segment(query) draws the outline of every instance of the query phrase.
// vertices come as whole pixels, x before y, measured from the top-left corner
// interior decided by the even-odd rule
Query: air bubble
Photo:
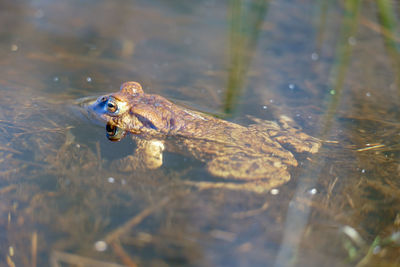
[[[100,241],[95,242],[94,247],[96,251],[103,252],[106,250],[107,250],[107,243],[104,241],[100,240]]]
[[[357,41],[355,37],[352,36],[348,38],[348,43],[353,46],[356,45]]]
[[[19,48],[16,44],[12,44],[10,48],[12,52],[16,52]]]
[[[315,188],[311,188],[313,189],[308,190],[308,192],[310,195],[314,195],[318,193],[318,190]]]
[[[279,193],[279,189],[271,189],[270,192],[272,195],[278,195]]]
[[[313,61],[317,61],[319,59],[319,55],[318,54],[314,52],[314,53],[311,54],[311,58]]]

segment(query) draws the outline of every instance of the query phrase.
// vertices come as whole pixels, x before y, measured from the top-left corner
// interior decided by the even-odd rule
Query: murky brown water
[[[399,266],[400,262],[399,93],[400,62],[399,5],[392,1],[361,2],[353,1],[270,1],[3,1],[0,5],[0,133],[0,266],[338,266]],[[190,106],[223,116],[238,123],[244,122],[247,115],[274,120],[281,114],[289,115],[310,134],[326,141],[318,155],[302,158],[299,167],[291,169],[292,180],[275,191],[263,194],[222,189],[204,190],[188,187],[185,181],[202,175],[211,179],[199,161],[173,153],[165,153],[165,164],[157,170],[140,170],[127,174],[109,166],[111,161],[134,153],[135,144],[129,137],[118,143],[108,142],[104,128],[86,120],[73,107],[77,98],[116,91],[121,83],[130,80],[140,81],[146,91],[179,100]]]

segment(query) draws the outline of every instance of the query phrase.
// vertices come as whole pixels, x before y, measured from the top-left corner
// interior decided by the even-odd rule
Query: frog
[[[176,104],[164,97],[156,94],[146,94],[138,82],[130,81],[122,84],[119,91],[101,96],[88,105],[88,110],[99,120],[106,124],[106,135],[110,141],[119,141],[128,134],[136,140],[137,146],[135,153],[119,160],[116,164],[121,171],[126,172],[133,171],[138,168],[158,169],[163,163],[163,152],[167,151],[189,155],[205,163],[205,167],[208,173],[215,177],[215,181],[185,181],[201,189],[221,188],[233,190],[243,190],[262,193],[278,187],[288,182],[291,178],[289,170],[299,165],[293,153],[305,153],[314,154],[318,152],[321,146],[320,140],[305,133],[294,122],[291,118],[282,114],[277,121],[269,121],[249,116],[251,123],[247,125],[243,125],[229,121],[192,109]]]

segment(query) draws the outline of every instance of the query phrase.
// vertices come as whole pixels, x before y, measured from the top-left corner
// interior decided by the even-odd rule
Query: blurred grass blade
[[[378,16],[381,29],[380,30],[384,39],[385,47],[386,49],[393,66],[395,74],[395,82],[399,96],[400,94],[400,45],[398,42],[399,39],[396,31],[398,28],[396,17],[394,2],[393,0],[377,0]]]
[[[240,0],[231,0],[229,8],[230,28],[230,58],[228,79],[224,105],[224,111],[229,117],[233,113],[237,105],[238,99],[245,84],[246,75],[254,53],[255,48],[261,28],[267,10],[268,0],[254,0],[250,1]]]
[[[393,48],[397,50],[397,52],[400,48],[400,45],[396,43],[396,35],[397,23],[395,11],[395,7],[392,2],[394,1],[392,0],[377,0],[378,13],[379,21],[380,19],[381,32],[384,33],[383,36],[385,38],[385,42]]]
[[[318,53],[323,49],[321,49],[323,42],[324,38],[327,24],[327,17],[328,11],[332,3],[332,0],[324,0],[320,2],[319,13],[319,19],[318,23],[316,27],[318,28],[317,33],[317,39],[316,44]]]
[[[341,30],[340,38],[337,46],[337,50],[332,72],[331,77],[333,81],[330,92],[330,103],[323,119],[324,125],[321,131],[321,135],[322,139],[329,132],[332,119],[337,110],[342,93],[347,71],[349,67],[352,50],[352,43],[357,30],[360,5],[361,0],[347,0],[345,3],[345,14],[342,25]]]

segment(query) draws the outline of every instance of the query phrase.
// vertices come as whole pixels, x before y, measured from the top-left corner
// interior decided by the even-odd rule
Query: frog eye
[[[100,102],[106,102],[108,99],[108,97],[104,96],[100,99]]]
[[[112,99],[108,99],[107,103],[106,104],[107,111],[111,113],[117,113],[118,109],[118,106]]]

